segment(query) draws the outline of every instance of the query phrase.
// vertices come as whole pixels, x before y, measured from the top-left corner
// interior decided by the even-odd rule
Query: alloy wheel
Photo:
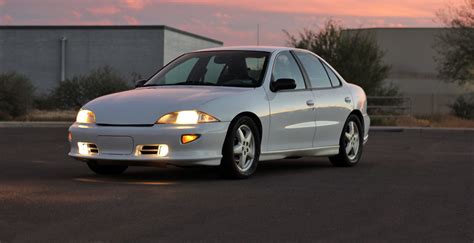
[[[254,160],[255,154],[255,140],[252,131],[250,127],[244,124],[242,124],[236,131],[234,139],[233,153],[234,157],[234,161],[236,164],[238,169],[243,172],[247,171],[251,167]]]
[[[358,126],[356,125],[354,121],[351,121],[347,123],[347,124],[344,135],[345,143],[345,151],[348,158],[352,161],[356,159],[357,158],[360,144],[360,138]]]

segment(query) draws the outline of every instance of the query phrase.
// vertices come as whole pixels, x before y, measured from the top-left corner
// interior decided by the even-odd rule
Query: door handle
[[[351,103],[351,98],[349,97],[345,97],[345,102],[347,103]]]
[[[307,100],[306,103],[308,106],[314,106],[314,101],[312,100]]]

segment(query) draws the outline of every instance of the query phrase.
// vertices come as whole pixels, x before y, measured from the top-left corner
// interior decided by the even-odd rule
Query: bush
[[[55,101],[56,108],[67,109],[77,109],[79,108],[89,101],[101,96],[130,89],[129,84],[110,67],[106,66],[106,67],[99,68],[92,71],[86,75],[76,76],[70,79],[60,82],[59,86],[53,91],[50,98]],[[41,105],[48,106],[52,104],[46,99],[39,98],[36,104]]]
[[[459,96],[456,100],[451,106],[453,113],[457,116],[461,118],[470,119],[474,119],[474,92],[470,93]]]
[[[343,27],[332,20],[328,20],[322,29],[318,30],[305,29],[295,36],[285,31],[287,35],[289,45],[295,47],[309,50],[319,55],[334,67],[346,80],[362,87],[368,95],[375,96],[399,96],[400,92],[396,86],[392,85],[387,86],[384,81],[388,76],[391,67],[382,62],[385,54],[379,46],[373,36],[368,33],[358,30],[344,30]]]
[[[17,73],[13,72],[6,73],[0,73],[0,119],[9,119],[19,117],[27,114],[30,109],[32,105],[33,100],[33,96],[35,88],[29,79]]]

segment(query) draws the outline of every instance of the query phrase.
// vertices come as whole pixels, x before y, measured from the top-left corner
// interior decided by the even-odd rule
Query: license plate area
[[[101,154],[120,155],[127,155],[132,154],[133,150],[133,141],[132,137],[122,136],[98,136],[97,143],[97,145]]]

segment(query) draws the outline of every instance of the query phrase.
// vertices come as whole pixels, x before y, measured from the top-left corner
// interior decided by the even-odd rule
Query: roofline
[[[223,45],[223,42],[215,39],[210,38],[189,32],[185,31],[172,27],[164,25],[0,25],[0,30],[5,29],[65,29],[145,29],[166,30],[171,31],[197,38],[218,44]]]

